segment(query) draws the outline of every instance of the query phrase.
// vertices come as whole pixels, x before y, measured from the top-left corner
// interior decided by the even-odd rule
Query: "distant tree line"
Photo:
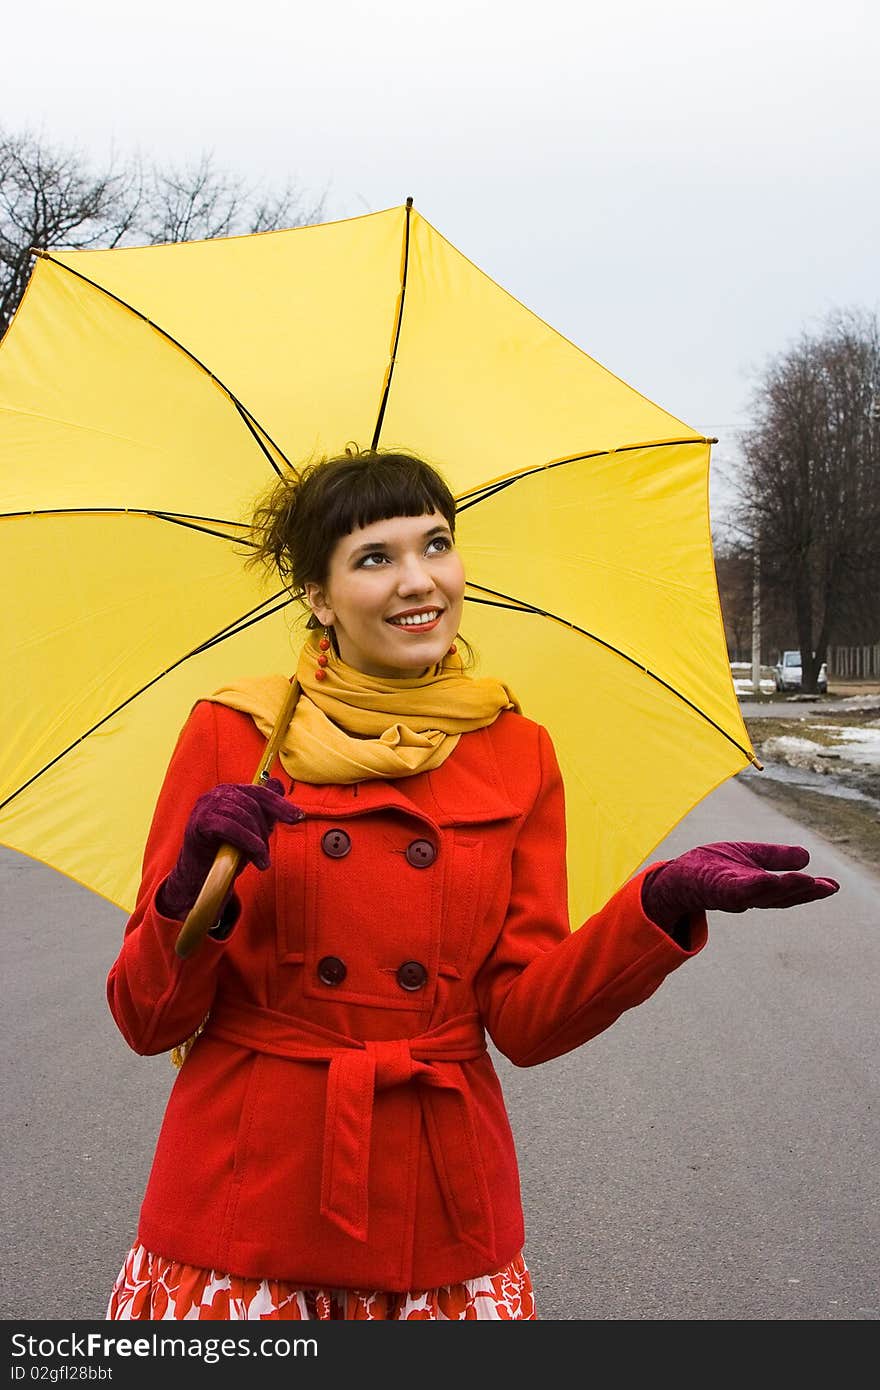
[[[30,132],[9,133],[0,128],[0,337],[5,332],[25,289],[33,264],[32,249],[104,247],[157,244],[279,229],[320,222],[324,214],[324,196],[311,201],[293,179],[277,189],[253,183],[218,166],[209,152],[183,167],[162,166],[136,158],[95,163],[76,149],[51,144]]]
[[[815,333],[803,333],[794,345],[772,358],[761,377],[752,400],[752,423],[742,436],[742,464],[737,477],[737,495],[725,536],[716,538],[716,570],[731,657],[751,650],[753,584],[757,566],[760,583],[760,620],[762,660],[786,647],[798,646],[802,655],[804,690],[815,690],[819,668],[833,646],[872,644],[880,640],[880,327],[876,314],[853,310],[832,313]]]

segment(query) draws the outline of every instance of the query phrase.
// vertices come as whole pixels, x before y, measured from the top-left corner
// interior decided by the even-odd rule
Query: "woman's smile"
[[[428,609],[410,610],[387,620],[395,626],[412,631],[432,629],[439,620],[442,611],[433,607]]]

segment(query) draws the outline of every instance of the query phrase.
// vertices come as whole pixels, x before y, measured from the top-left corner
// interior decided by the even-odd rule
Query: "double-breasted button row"
[[[405,856],[409,864],[416,868],[427,868],[436,861],[438,850],[431,840],[420,838],[410,842],[405,851]],[[352,844],[350,835],[343,829],[334,827],[323,834],[321,841],[321,846],[324,853],[331,858],[343,858],[350,852]]]
[[[406,991],[416,991],[424,987],[428,979],[428,972],[424,965],[416,961],[407,961],[399,966],[395,975],[398,985]],[[333,956],[325,956],[318,962],[317,973],[320,981],[329,986],[341,984],[347,976],[347,967],[340,958]]]

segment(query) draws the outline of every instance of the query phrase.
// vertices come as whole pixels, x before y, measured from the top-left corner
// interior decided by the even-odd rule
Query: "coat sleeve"
[[[189,958],[181,959],[174,950],[182,922],[162,916],[154,904],[157,889],[176,863],[189,814],[198,796],[219,782],[216,723],[212,704],[199,701],[181,730],[159,793],[145,847],[141,881],[134,910],[127,923],[121,949],[109,973],[106,988],[110,1012],[130,1047],[141,1055],[154,1055],[178,1045],[197,1029],[209,1011],[224,950],[223,942],[208,938]]]
[[[609,1027],[623,1012],[645,1001],[671,972],[703,949],[708,935],[705,913],[690,918],[690,949],[683,948],[642,912],[641,882],[658,860],[623,885],[600,910],[572,932],[568,912],[564,791],[556,755],[548,732],[538,725],[540,780],[535,800],[521,827],[513,855],[511,892],[506,920],[492,951],[476,978],[477,999],[488,1033],[499,1050],[518,1066],[536,1065],[567,1053]]]

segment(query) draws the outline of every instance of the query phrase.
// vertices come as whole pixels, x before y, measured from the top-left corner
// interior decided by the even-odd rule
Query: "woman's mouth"
[[[387,622],[396,629],[418,634],[432,631],[438,623],[442,615],[443,610],[432,608],[401,615],[388,619]]]

